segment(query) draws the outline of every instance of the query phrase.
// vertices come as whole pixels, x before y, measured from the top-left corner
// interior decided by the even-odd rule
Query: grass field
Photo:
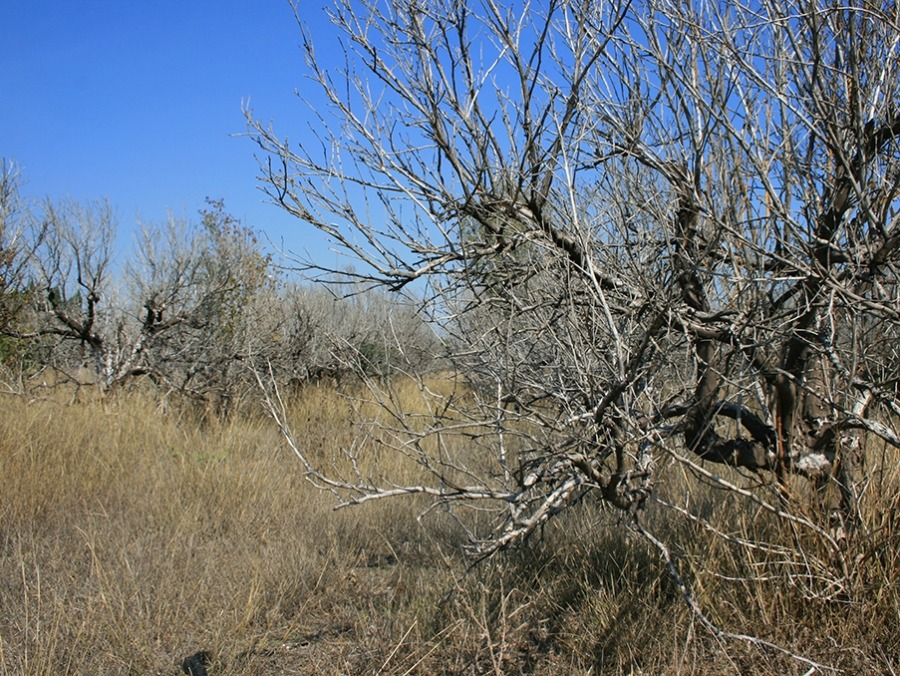
[[[334,497],[311,488],[268,417],[248,412],[223,421],[205,420],[176,406],[165,407],[136,393],[105,400],[49,395],[43,398],[5,397],[0,418],[0,674],[178,674],[182,659],[202,649],[212,654],[210,674],[599,673],[609,674],[805,673],[810,667],[748,642],[718,639],[693,619],[655,551],[622,529],[616,513],[588,503],[556,522],[528,546],[470,570],[461,550],[461,537],[445,514],[436,510],[420,520],[423,504],[411,498],[334,511]],[[652,516],[657,527],[688,543],[677,555],[700,603],[720,626],[760,637],[848,673],[896,673],[900,668],[900,543],[897,478],[884,464],[871,470],[884,485],[866,513],[868,539],[851,552],[856,570],[849,593],[836,601],[816,600],[789,575],[740,576],[742,570],[767,563],[747,560],[703,529],[661,513]],[[296,432],[325,458],[356,434],[346,402],[329,389],[308,388],[291,403]],[[732,510],[721,522],[746,535],[767,527],[765,515],[718,498],[707,489],[693,500],[708,500],[708,510]]]

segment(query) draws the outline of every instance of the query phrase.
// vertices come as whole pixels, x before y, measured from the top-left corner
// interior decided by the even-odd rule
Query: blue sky
[[[224,198],[227,210],[275,241],[295,250],[307,249],[315,256],[333,256],[319,235],[266,202],[257,182],[256,146],[246,137],[235,137],[245,131],[241,101],[249,101],[259,119],[273,121],[280,134],[295,138],[303,128],[304,105],[293,93],[303,86],[303,67],[298,29],[288,0],[40,0],[1,0],[0,15],[0,156],[14,161],[22,171],[27,196],[89,200],[108,197],[120,217],[120,246],[127,246],[137,220],[162,222],[168,211],[194,219],[205,197]],[[301,15],[317,34],[328,29],[322,2],[301,2]]]

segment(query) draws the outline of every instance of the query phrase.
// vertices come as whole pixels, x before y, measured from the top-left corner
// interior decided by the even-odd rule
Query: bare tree
[[[8,328],[16,322],[22,309],[27,305],[28,295],[25,291],[27,265],[35,244],[41,241],[40,232],[33,234],[28,210],[20,193],[21,179],[19,171],[13,163],[3,158],[0,162],[0,330]]]
[[[474,533],[476,551],[486,555],[523,538],[589,493],[634,516],[633,525],[671,559],[665,544],[642,525],[639,509],[658,492],[656,467],[666,457],[816,536],[839,562],[829,581],[847,574],[837,527],[852,528],[867,479],[864,458],[868,438],[900,447],[897,349],[900,299],[900,10],[895,3],[802,3],[536,2],[515,10],[491,1],[338,2],[332,14],[346,65],[330,71],[319,60],[311,34],[302,33],[309,76],[329,105],[311,105],[305,120],[318,134],[316,142],[290,143],[247,111],[251,133],[265,153],[263,182],[270,197],[360,261],[357,277],[398,290],[428,288],[433,316],[457,347],[457,368],[471,384],[424,421],[394,407],[391,426],[378,432],[423,469],[421,482],[401,482],[360,461],[356,448],[346,475],[325,471],[284,428],[313,481],[338,493],[346,504],[417,492],[452,506],[475,500],[495,504],[497,520],[490,534]],[[838,486],[839,503],[823,523],[794,511],[791,493],[797,476],[817,487]],[[447,453],[441,439],[461,430],[485,451],[472,458]],[[320,262],[306,261],[310,271],[328,272]]]
[[[41,340],[46,362],[77,379],[77,369],[84,367],[97,374],[106,387],[114,382],[116,366],[111,360],[107,337],[117,320],[106,308],[112,308],[106,295],[112,293],[111,278],[112,246],[116,228],[115,216],[111,206],[103,200],[86,206],[70,200],[56,203],[46,199],[40,215],[42,237],[29,260],[33,282],[42,296],[35,303],[36,316],[31,331],[20,337]]]
[[[380,289],[368,288],[351,280],[336,277],[326,286],[307,284],[289,284],[270,307],[271,312],[279,314],[277,345],[268,350],[260,350],[258,354],[269,359],[279,382],[354,379],[358,376],[387,377],[399,367],[422,373],[438,367],[440,356],[444,350],[440,339],[417,312],[418,305],[411,302],[400,302]]]
[[[18,341],[28,342],[38,364],[54,368],[71,382],[97,384],[104,390],[115,389],[140,376],[150,378],[164,393],[173,391],[203,399],[230,400],[241,384],[253,381],[249,370],[235,367],[271,337],[265,335],[264,305],[272,299],[264,291],[272,284],[268,260],[253,233],[225,212],[222,202],[210,202],[199,226],[171,216],[163,226],[144,226],[136,239],[134,256],[118,270],[112,271],[113,249],[117,223],[111,206],[103,201],[85,206],[72,201],[54,202],[47,200],[40,214],[28,216],[41,225],[31,227],[30,249],[20,257],[24,272],[19,275],[18,293],[28,299],[29,321],[4,327],[4,333]]]
[[[31,359],[28,342],[15,335],[27,329],[28,312],[38,291],[29,282],[28,275],[29,265],[34,251],[43,241],[46,229],[33,221],[27,202],[21,195],[21,176],[15,164],[5,159],[0,159],[0,367],[4,384],[20,390],[25,364]]]
[[[225,211],[223,202],[209,199],[199,226],[172,219],[165,229],[149,228],[140,236],[137,259],[129,272],[135,305],[140,307],[140,333],[146,341],[146,373],[164,389],[203,399],[212,397],[216,406],[224,411],[251,374],[243,367],[246,360],[272,341],[272,323],[263,319],[275,310],[268,305],[274,302],[274,279],[269,259],[253,231]]]
[[[22,202],[18,192],[18,176],[10,165],[2,175],[2,257],[0,261],[0,358],[25,368],[26,354],[32,367],[52,367],[67,383],[96,384],[108,392],[138,378],[150,379],[162,394],[176,393],[210,406],[217,414],[227,413],[246,390],[257,390],[249,364],[256,359],[272,364],[282,382],[341,377],[359,367],[365,374],[384,374],[390,363],[406,363],[411,357],[419,367],[436,349],[436,341],[413,311],[394,303],[378,290],[364,289],[350,281],[336,280],[332,291],[285,283],[254,231],[226,212],[222,200],[208,200],[198,224],[171,215],[163,225],[144,224],[136,235],[132,252],[118,270],[111,269],[117,222],[109,203],[44,202],[39,211]]]

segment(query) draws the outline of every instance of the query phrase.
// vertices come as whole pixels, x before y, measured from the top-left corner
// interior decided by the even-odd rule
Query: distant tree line
[[[317,381],[336,382],[358,373],[383,377],[395,368],[421,370],[432,364],[441,343],[409,304],[336,276],[326,285],[313,286],[292,280],[265,250],[257,232],[227,212],[223,201],[208,199],[196,222],[170,216],[165,224],[142,225],[124,262],[115,250],[117,223],[113,207],[103,200],[84,205],[71,200],[29,202],[22,197],[20,177],[13,163],[4,160],[0,169],[0,365],[7,385],[25,389],[30,382],[68,382],[112,391],[137,381],[152,383],[161,395],[177,394],[211,403],[226,413],[237,399],[255,387],[254,368],[269,371],[285,386]]]

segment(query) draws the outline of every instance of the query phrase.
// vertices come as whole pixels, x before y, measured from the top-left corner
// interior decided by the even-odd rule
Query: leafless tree
[[[244,367],[245,361],[272,341],[273,324],[263,319],[274,311],[274,281],[270,261],[253,231],[226,212],[222,201],[210,200],[203,212],[200,226],[177,220],[171,221],[165,229],[151,228],[141,233],[136,260],[129,270],[134,305],[140,306],[140,334],[146,343],[147,374],[164,389],[203,399],[213,398],[215,406],[225,412],[250,374]]]
[[[32,246],[22,265],[27,264],[30,321],[6,328],[5,334],[29,342],[38,362],[54,369],[78,384],[95,383],[108,391],[141,376],[150,378],[163,392],[175,391],[197,397],[230,398],[239,381],[249,382],[246,368],[237,376],[233,365],[244,360],[265,337],[259,318],[268,299],[263,292],[269,283],[268,260],[251,231],[225,213],[222,203],[211,201],[200,226],[171,216],[163,226],[144,226],[136,239],[134,256],[117,270],[111,269],[117,221],[108,202],[82,205],[72,201],[55,202],[47,200],[39,214],[30,217],[41,225],[32,229]]]
[[[302,381],[338,381],[359,376],[383,377],[391,375],[396,367],[423,373],[439,367],[439,359],[444,350],[441,340],[417,313],[418,304],[391,297],[379,288],[368,288],[351,280],[335,278],[326,286],[306,284],[287,284],[277,300],[270,305],[270,310],[278,315],[278,345],[269,350],[260,350],[258,354],[269,359],[279,381],[283,383],[295,379]]]
[[[331,15],[344,65],[330,70],[318,56],[312,35],[302,32],[308,75],[317,94],[304,119],[317,137],[293,144],[247,111],[251,134],[264,152],[263,181],[269,195],[297,218],[318,229],[358,262],[358,278],[395,289],[427,289],[432,314],[457,348],[457,367],[471,385],[426,421],[394,409],[393,428],[380,431],[424,470],[422,483],[400,482],[365,467],[351,448],[353,472],[327,473],[297,441],[292,442],[312,480],[339,493],[346,504],[418,492],[450,506],[479,500],[496,505],[496,529],[473,537],[483,555],[526,537],[547,520],[590,494],[634,516],[633,524],[671,559],[665,544],[642,525],[639,509],[658,493],[656,468],[664,457],[818,535],[829,550],[840,550],[837,526],[852,527],[867,477],[863,459],[869,438],[900,447],[898,380],[900,209],[900,11],[896,3],[626,1],[594,2],[540,1],[513,8],[488,0],[338,1]],[[798,476],[817,486],[836,485],[841,500],[830,527],[792,512],[790,492]],[[486,451],[474,459],[449,454],[439,440],[462,430]],[[306,261],[310,271],[328,272],[320,261]]]
[[[21,310],[27,303],[27,295],[24,291],[27,264],[35,243],[41,241],[40,230],[36,235],[31,232],[34,224],[30,222],[28,210],[21,195],[21,177],[17,167],[3,157],[0,161],[0,328],[5,328],[15,322]]]
[[[33,221],[27,202],[21,194],[21,176],[15,164],[3,158],[0,162],[0,367],[4,384],[17,389],[21,388],[22,367],[27,358],[28,348],[26,342],[17,338],[14,334],[23,329],[27,320],[27,312],[37,292],[28,281],[28,265],[35,249],[42,242],[45,232],[41,226]]]
[[[142,225],[124,262],[113,270],[117,220],[110,204],[47,200],[36,209],[20,198],[17,173],[5,163],[2,178],[2,256],[0,260],[0,360],[26,369],[26,353],[32,369],[49,366],[67,382],[98,385],[107,392],[140,377],[150,379],[161,393],[184,395],[224,414],[245,390],[257,390],[249,364],[255,360],[273,364],[282,383],[340,377],[359,367],[367,374],[383,374],[395,357],[414,357],[419,367],[436,349],[437,342],[414,312],[393,302],[381,292],[336,279],[331,291],[286,281],[253,230],[226,212],[223,201],[209,199],[198,223],[170,216],[165,223]]]
[[[44,343],[39,350],[46,355],[45,361],[75,378],[78,367],[86,367],[98,375],[106,386],[115,380],[116,365],[112,362],[107,337],[116,322],[107,295],[113,293],[111,278],[112,249],[116,226],[115,214],[109,203],[104,201],[83,205],[71,200],[56,202],[46,200],[40,213],[32,216],[41,222],[42,237],[29,261],[32,283],[41,294],[34,304],[35,314],[30,333],[20,334],[21,338],[40,339]]]

